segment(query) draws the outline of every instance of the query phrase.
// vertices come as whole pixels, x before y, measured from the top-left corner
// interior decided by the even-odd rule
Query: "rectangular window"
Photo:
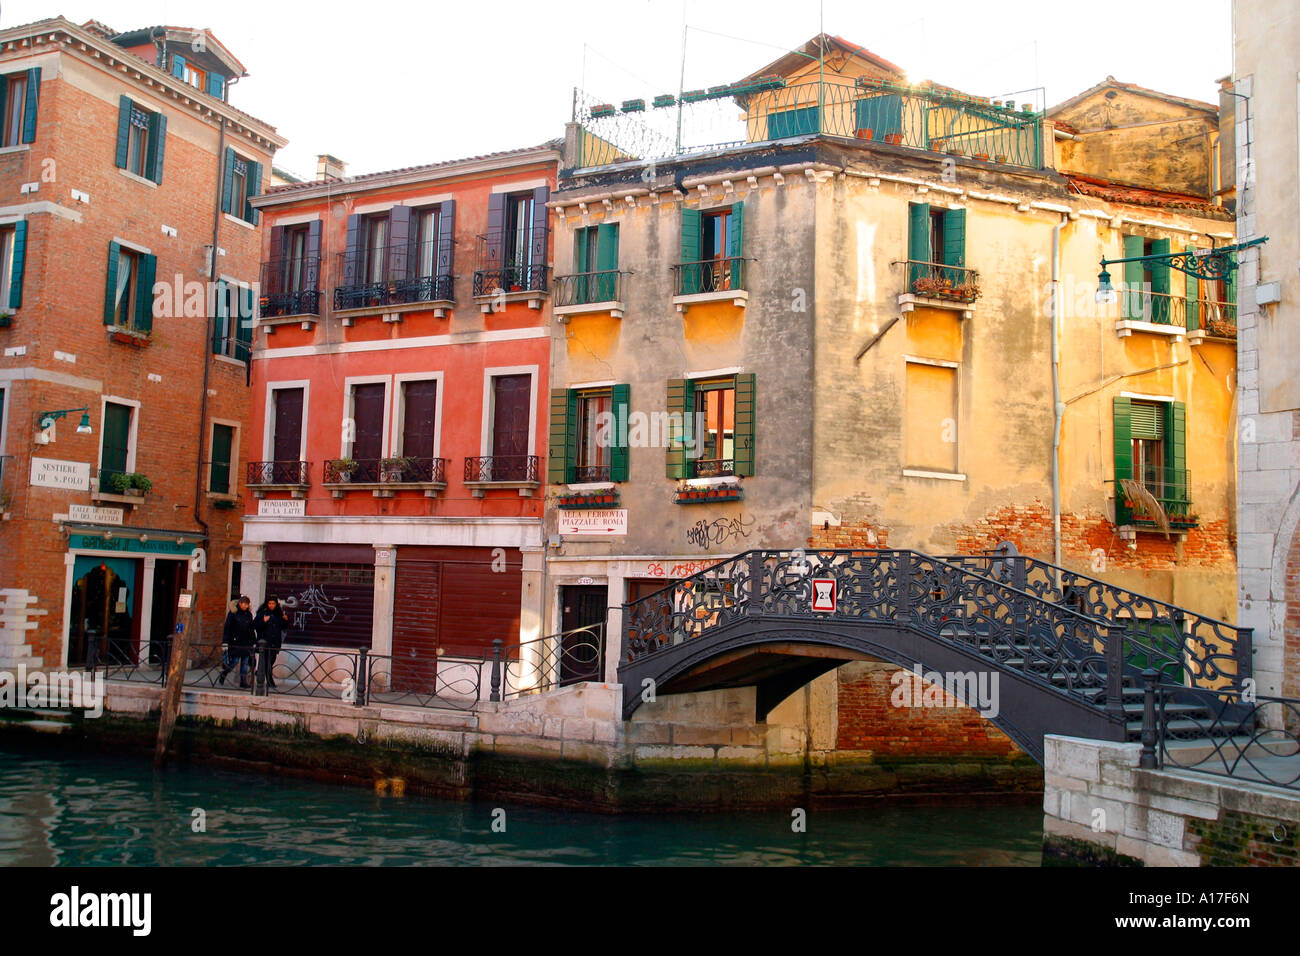
[[[290,462],[296,464],[301,461],[304,411],[304,389],[300,387],[290,388],[278,388],[273,391],[273,415],[270,448],[275,463]]]
[[[506,201],[505,256],[507,269],[526,271],[533,263],[533,246],[531,233],[534,217],[534,195],[531,193],[511,194]]]
[[[953,367],[916,362],[906,362],[905,469],[956,474],[958,470],[957,420],[958,396],[958,370]]]
[[[628,480],[629,466],[628,431],[629,425],[630,385],[617,384],[610,387],[586,390],[558,389],[551,392],[550,455],[547,480],[552,483],[621,482]]]
[[[232,485],[231,478],[235,445],[235,427],[230,425],[214,423],[212,427],[211,446],[211,457],[208,489],[211,494],[232,494]]]
[[[734,379],[692,383],[695,393],[693,405],[703,429],[698,439],[699,456],[693,462],[693,477],[708,477],[734,474],[735,422],[736,394]]]
[[[212,350],[214,355],[220,355],[246,363],[250,356],[254,311],[253,290],[251,286],[222,279],[216,284]]]
[[[425,278],[438,275],[438,242],[440,231],[441,209],[438,207],[417,210],[415,217],[415,262],[418,278]]]
[[[619,226],[615,222],[583,228],[575,230],[573,270],[574,274],[569,280],[572,284],[571,297],[566,300],[567,304],[581,304],[613,301],[618,298],[618,254]]]
[[[13,226],[0,227],[0,313],[7,312],[10,305],[11,291],[11,286],[13,279],[13,265],[15,238],[15,230]]]
[[[146,165],[148,156],[149,122],[149,114],[142,110],[133,107],[129,120],[127,170],[142,177],[146,177],[147,171]]]
[[[386,214],[369,217],[365,220],[362,235],[362,281],[366,283],[378,284],[386,281],[385,269],[387,257],[389,218]]]
[[[230,215],[254,225],[258,223],[258,214],[249,201],[260,194],[262,167],[260,163],[237,154],[233,148],[227,148],[223,164],[222,211]]]
[[[207,90],[207,72],[197,68],[188,62],[183,65],[182,79],[184,82],[201,90]]]
[[[113,325],[129,329],[132,325],[137,287],[138,255],[133,251],[119,246],[117,263],[113,313]]]
[[[106,401],[104,405],[99,471],[100,491],[117,494],[120,490],[113,482],[114,476],[131,472],[131,443],[134,407],[129,405]]]
[[[580,392],[577,401],[579,419],[578,426],[575,483],[610,481],[610,448],[613,431],[609,426],[612,403],[611,391]],[[605,426],[602,434],[601,424]]]
[[[432,459],[436,455],[437,435],[437,402],[438,380],[413,380],[403,382],[401,388],[402,404],[401,455],[419,460]]]
[[[1122,396],[1114,399],[1114,430],[1116,505],[1116,521],[1117,525],[1158,523],[1159,516],[1153,513],[1152,498],[1172,524],[1189,525],[1189,477],[1186,467],[1186,405],[1181,402],[1143,400]]]
[[[750,373],[741,373],[725,378],[698,380],[675,379],[668,382],[667,407],[670,430],[666,461],[668,478],[709,477],[723,475],[752,476],[755,472],[756,390],[755,376]]]
[[[354,424],[353,439],[349,446],[348,457],[360,462],[374,462],[384,457],[385,408],[387,400],[387,385],[383,382],[352,384],[350,391],[350,413]]]
[[[305,262],[307,250],[309,227],[305,224],[288,228],[286,233],[287,265],[286,285],[289,292],[299,292],[308,288],[305,284],[306,273]]]
[[[103,323],[108,326],[148,333],[152,328],[156,258],[152,255],[131,249],[117,242],[110,242],[109,247]]]
[[[962,292],[971,281],[971,276],[965,265],[966,226],[966,211],[962,209],[932,209],[928,203],[910,203],[909,211],[907,284],[909,291],[917,295],[949,297]]]
[[[27,77],[21,73],[7,78],[3,118],[3,141],[0,145],[7,147],[19,145],[22,141],[23,122],[27,85]]]
[[[713,210],[682,209],[681,259],[677,292],[682,295],[744,289],[743,232],[743,203],[737,203]]]
[[[124,95],[119,98],[119,110],[115,162],[117,167],[156,183],[161,183],[166,139],[166,116],[160,112],[149,111]]]

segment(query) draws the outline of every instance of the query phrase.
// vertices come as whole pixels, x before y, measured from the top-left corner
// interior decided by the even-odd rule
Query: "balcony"
[[[920,261],[908,259],[897,262],[905,267],[907,291],[899,296],[898,303],[904,313],[913,311],[916,307],[941,308],[961,312],[963,318],[969,318],[973,313],[972,305],[982,293],[979,283],[979,274],[976,270],[942,263]]]
[[[1118,288],[1121,318],[1116,323],[1116,333],[1121,338],[1130,336],[1136,331],[1167,335],[1178,341],[1186,336],[1192,344],[1199,344],[1207,340],[1235,341],[1237,334],[1236,303],[1201,298],[1190,300],[1182,295],[1153,292],[1146,288],[1125,288],[1121,283]]]
[[[674,292],[673,301],[679,312],[685,312],[692,305],[729,300],[737,308],[745,308],[748,299],[747,284],[747,261],[753,261],[740,257],[721,257],[712,259],[674,264]]]
[[[331,490],[333,497],[341,498],[350,490],[370,490],[375,498],[393,497],[396,491],[409,490],[422,490],[426,497],[432,498],[445,488],[448,459],[431,457],[427,458],[400,456],[382,459],[334,459],[325,461],[323,486]]]
[[[449,247],[440,249],[436,239],[421,243],[398,244],[337,254],[337,275],[342,277],[341,284],[334,288],[334,310],[338,313],[386,313],[386,320],[397,321],[399,313],[421,307],[431,308],[439,319],[454,305],[454,276],[450,274],[451,258]],[[354,315],[344,315],[344,324],[349,326]]]
[[[472,293],[485,313],[497,311],[510,301],[526,301],[531,309],[540,309],[543,298],[549,296],[549,268],[545,263],[546,237],[522,243],[525,253],[512,255],[507,252],[502,237],[495,235],[478,235],[477,240],[476,267],[473,278]]]
[[[553,310],[557,316],[596,312],[608,312],[615,318],[622,318],[624,313],[623,290],[625,279],[632,272],[602,271],[559,276],[555,278]]]
[[[259,301],[259,318],[262,324],[280,324],[276,320],[319,316],[320,296],[319,289],[320,257],[304,257],[295,259],[285,258],[268,260],[261,264],[261,295]]]
[[[531,497],[533,491],[541,486],[541,456],[480,456],[465,458],[464,483],[472,492],[475,497],[483,497],[487,490],[498,489],[516,489],[521,497]]]
[[[1137,479],[1127,478],[1120,479],[1116,500],[1116,525],[1148,529],[1153,528],[1177,532],[1198,526],[1199,516],[1192,512],[1189,497],[1190,472],[1185,469],[1165,468]]]
[[[291,460],[271,461],[251,462],[247,463],[246,484],[256,498],[263,498],[268,491],[289,491],[294,498],[303,498],[310,487],[310,463],[305,461]]]

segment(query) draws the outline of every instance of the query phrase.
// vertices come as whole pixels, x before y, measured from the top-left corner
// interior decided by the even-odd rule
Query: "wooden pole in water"
[[[159,770],[165,765],[168,746],[175,726],[188,659],[195,592],[191,590],[181,590],[178,599],[179,614],[177,632],[173,637],[165,690],[163,698],[154,758],[154,767]]]

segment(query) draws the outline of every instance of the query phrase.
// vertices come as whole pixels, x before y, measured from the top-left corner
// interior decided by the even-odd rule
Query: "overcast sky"
[[[717,85],[743,76],[814,36],[820,28],[816,2],[681,0],[461,0],[457,2],[224,0],[0,0],[0,27],[61,15],[79,24],[93,17],[120,31],[158,24],[209,28],[245,65],[250,75],[231,91],[232,104],[276,126],[290,142],[275,163],[302,176],[314,176],[317,153],[330,152],[348,162],[348,173],[369,172],[536,144],[562,135],[577,84],[608,103],[680,89],[683,26],[686,22],[685,89]],[[1231,0],[1097,0],[1078,6],[1039,0],[823,0],[825,31],[851,40],[904,68],[912,80],[930,79],[978,95],[1028,102],[1039,96],[1018,91],[1044,86],[1048,104],[1060,102],[1109,76],[1199,100],[1216,101],[1217,80],[1231,71]]]

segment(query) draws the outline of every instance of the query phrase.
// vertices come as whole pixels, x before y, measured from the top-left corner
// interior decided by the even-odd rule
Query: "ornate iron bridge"
[[[738,555],[626,605],[619,680],[623,687],[625,719],[653,695],[755,685],[759,721],[802,685],[852,659],[875,659],[947,675],[998,674],[998,705],[988,718],[1041,764],[1044,734],[1054,733],[1110,740],[1140,740],[1143,720],[1143,671],[1157,671],[1164,688],[1165,714],[1181,714],[1192,724],[1204,717],[1207,697],[1229,698],[1251,674],[1251,632],[1035,559],[1017,555],[940,558],[908,550],[754,550]]]

